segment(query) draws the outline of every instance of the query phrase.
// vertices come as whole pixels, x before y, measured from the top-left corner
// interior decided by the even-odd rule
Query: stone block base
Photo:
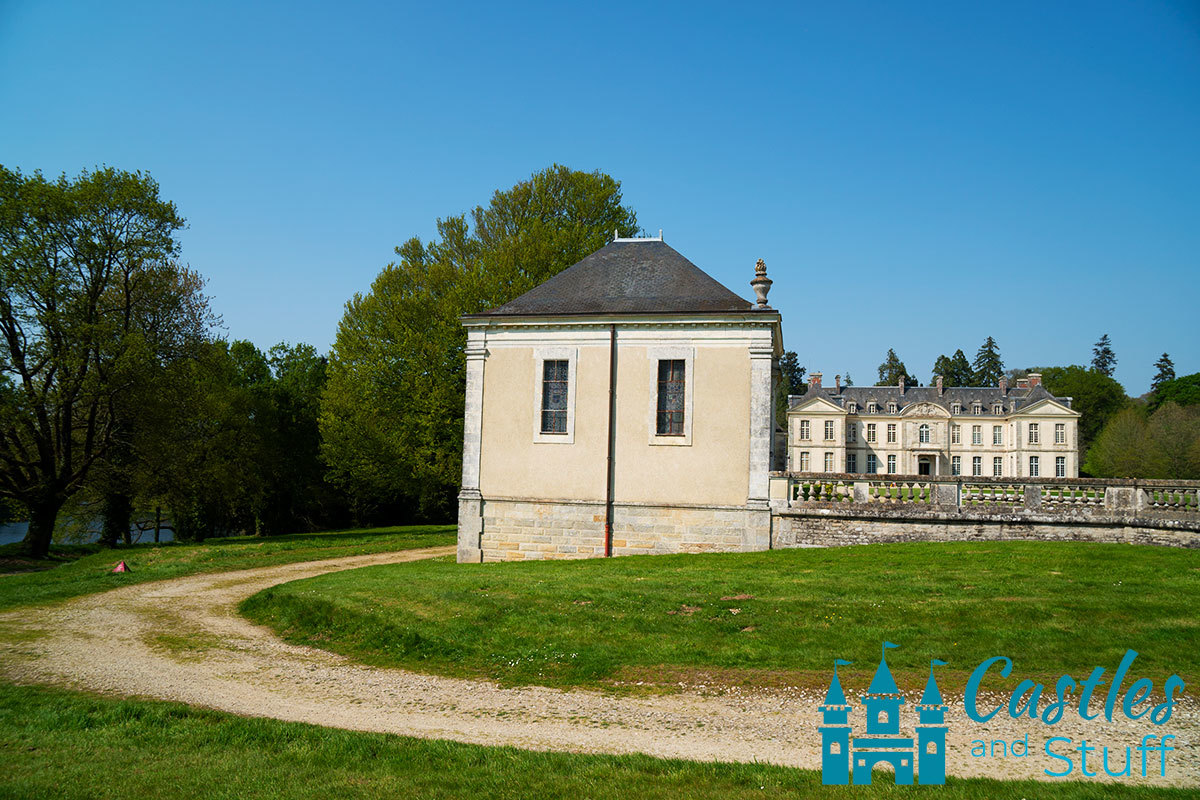
[[[603,503],[483,499],[478,549],[483,561],[498,561],[603,557],[605,553],[605,508]],[[612,540],[613,556],[648,554],[701,552],[743,552],[768,549],[770,543],[770,510],[739,507],[674,507],[650,505],[615,504]],[[469,543],[463,542],[461,513],[474,511],[460,501],[460,531],[459,560],[477,560]]]

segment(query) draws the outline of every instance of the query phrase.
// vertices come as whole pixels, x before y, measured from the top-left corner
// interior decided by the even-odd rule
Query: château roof
[[[925,403],[940,407],[950,414],[956,402],[960,408],[960,414],[971,416],[974,403],[982,404],[982,417],[992,415],[992,407],[1000,403],[1006,416],[1045,400],[1053,400],[1070,408],[1070,398],[1056,398],[1042,384],[1032,387],[1009,388],[1006,392],[998,387],[946,387],[940,395],[936,386],[913,386],[901,391],[898,385],[882,386],[842,386],[839,392],[836,386],[809,390],[807,394],[791,397],[790,407],[795,407],[816,397],[821,397],[843,408],[851,401],[857,404],[857,415],[868,416],[869,403],[874,402],[878,405],[877,414],[888,415],[888,403],[896,403],[898,414],[913,404]]]
[[[931,667],[929,678],[920,702],[921,705],[939,706],[944,704]]]
[[[884,655],[879,665],[868,690],[868,694],[900,694]]]
[[[548,280],[504,305],[468,317],[488,317],[542,315],[704,313],[752,312],[753,306],[707,274],[659,238],[614,241]]]
[[[835,670],[825,700],[824,705],[829,706],[843,706],[848,705],[846,697],[840,683],[835,666]]]

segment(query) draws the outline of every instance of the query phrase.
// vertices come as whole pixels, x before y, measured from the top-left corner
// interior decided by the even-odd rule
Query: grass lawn
[[[985,658],[1004,654],[1016,662],[1011,678],[985,682],[985,687],[1010,690],[1024,677],[1054,679],[1065,671],[1081,681],[1098,665],[1111,676],[1128,647],[1141,653],[1127,678],[1151,677],[1157,693],[1173,671],[1194,687],[1200,672],[1200,550],[1089,543],[989,542],[897,544],[739,554],[630,557],[601,560],[458,565],[448,559],[368,568],[326,575],[269,588],[244,602],[242,612],[273,627],[291,641],[331,649],[366,662],[459,676],[483,676],[511,684],[578,685],[771,684],[826,685],[834,657],[856,662],[842,673],[852,686],[866,686],[878,661],[883,639],[902,645],[888,655],[898,681],[909,690],[923,687],[931,656],[950,662],[938,672],[943,688],[962,688],[971,670]]]
[[[636,756],[608,756],[543,753],[339,730],[239,716],[154,701],[120,700],[58,690],[0,686],[0,798],[63,800],[174,797],[254,799],[403,798],[540,798],[544,799],[767,798],[789,797],[862,798],[928,797],[943,800],[1021,798],[1182,798],[1195,795],[1189,791],[1126,786],[952,779],[937,787],[822,787],[817,772],[759,765],[691,762]]]
[[[58,565],[50,569],[0,576],[0,609],[58,601],[134,583],[164,579],[199,573],[251,568],[293,562],[451,544],[455,541],[455,526],[407,526],[268,537],[249,536],[211,539],[201,544],[149,544],[109,549],[90,546],[71,548],[56,548]],[[132,571],[124,574],[111,574],[110,569],[123,559]],[[0,558],[7,552],[15,553],[18,545],[0,546]]]

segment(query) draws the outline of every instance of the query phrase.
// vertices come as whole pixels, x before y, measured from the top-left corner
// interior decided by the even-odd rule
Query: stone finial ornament
[[[771,309],[767,302],[767,296],[773,281],[767,277],[767,272],[765,262],[762,258],[757,260],[755,268],[755,277],[750,283],[757,297],[757,308],[764,310]]]

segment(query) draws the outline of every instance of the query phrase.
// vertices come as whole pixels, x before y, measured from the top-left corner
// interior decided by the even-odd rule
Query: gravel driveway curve
[[[37,609],[0,613],[0,676],[12,682],[49,684],[108,693],[171,700],[241,714],[351,729],[544,750],[610,753],[635,752],[693,760],[760,761],[819,770],[818,697],[810,691],[731,689],[718,694],[691,691],[651,696],[617,696],[586,690],[564,691],[541,687],[502,688],[486,681],[464,680],[358,665],[336,654],[282,643],[269,629],[250,623],[235,612],[239,601],[267,587],[328,572],[449,555],[453,546],[298,563],[138,584]],[[986,727],[969,721],[961,712],[961,697],[946,697],[950,705],[947,768],[951,775],[1047,779],[1042,770],[1063,765],[1042,754],[1042,743],[1052,735],[1112,748],[1109,765],[1117,771],[1123,766],[1126,746],[1136,747],[1145,733],[1177,735],[1164,778],[1157,775],[1157,755],[1142,779],[1138,751],[1133,749],[1133,776],[1120,782],[1200,787],[1200,706],[1187,696],[1164,728],[1124,720],[1086,723],[1070,711],[1052,730],[1037,721],[1017,722],[999,714]],[[1022,758],[974,758],[969,753],[971,740],[1018,739],[1028,733],[1032,754]],[[1103,780],[1099,749],[1088,761]],[[859,731],[865,724],[860,711],[851,721]]]

